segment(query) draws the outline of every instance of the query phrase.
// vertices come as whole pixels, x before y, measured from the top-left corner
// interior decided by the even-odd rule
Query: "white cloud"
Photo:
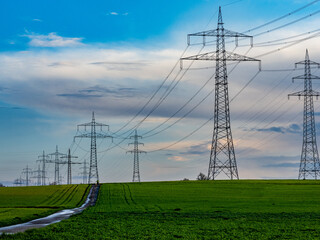
[[[33,19],[32,21],[38,22],[42,22],[42,20],[40,19]]]
[[[168,160],[171,160],[179,162],[183,162],[188,161],[188,159],[182,156],[171,156],[173,157],[168,157]]]
[[[114,16],[120,15],[116,12],[110,12],[110,15],[116,15]]]
[[[85,45],[81,42],[83,38],[78,38],[64,37],[60,36],[53,32],[52,32],[47,35],[36,34],[32,34],[22,35],[29,38],[30,40],[29,45],[35,47],[73,47]]]

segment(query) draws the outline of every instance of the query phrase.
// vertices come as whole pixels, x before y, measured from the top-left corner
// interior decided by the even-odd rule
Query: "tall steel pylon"
[[[130,139],[134,139],[134,142],[132,143],[127,144],[130,145],[134,145],[134,149],[130,151],[126,151],[134,154],[133,174],[133,182],[140,182],[140,178],[139,163],[139,154],[144,153],[146,153],[146,151],[143,151],[139,150],[139,145],[144,145],[143,143],[139,142],[139,137],[141,140],[142,136],[137,135],[137,130],[135,130],[135,135],[131,136]]]
[[[82,164],[79,162],[72,162],[72,158],[79,158],[76,156],[72,156],[71,154],[70,147],[68,150],[68,154],[65,154],[67,155],[60,157],[63,158],[67,158],[67,184],[72,184],[72,174],[71,165],[74,164]]]
[[[319,157],[316,140],[316,132],[314,114],[313,96],[319,97],[320,93],[312,90],[312,79],[320,79],[320,77],[311,74],[311,70],[310,66],[313,65],[317,66],[319,69],[320,64],[310,60],[309,57],[308,50],[306,50],[305,60],[299,62],[295,64],[295,68],[298,65],[304,65],[305,74],[293,78],[292,80],[297,79],[304,79],[304,90],[302,91],[287,95],[288,97],[293,96],[304,97],[304,103],[303,126],[303,140],[301,157],[300,164],[299,175],[298,179],[307,179],[308,177],[316,179],[320,176],[320,166]]]
[[[37,186],[40,186],[41,185],[42,173],[41,168],[40,170],[40,165],[38,165],[38,170],[35,170],[31,172],[34,174],[36,173],[37,175],[35,176],[30,177],[32,178],[37,178]]]
[[[54,181],[56,185],[57,185],[61,184],[60,180],[60,176],[59,169],[60,169],[59,165],[61,164],[60,159],[59,157],[62,156],[66,156],[66,154],[61,153],[58,151],[58,147],[56,144],[56,151],[53,153],[47,155],[51,156],[55,156],[53,157],[55,158],[53,162],[55,165],[55,172]]]
[[[79,168],[83,170],[81,174],[83,179],[83,184],[87,184],[88,182],[88,173],[87,162],[85,158],[83,162],[83,167]]]
[[[25,174],[26,178],[26,186],[29,186],[30,178],[31,177],[29,177],[31,173],[32,175],[32,169],[28,167],[28,166],[27,164],[26,168],[24,168],[22,173]]]
[[[221,11],[221,7],[219,7],[219,11],[217,29],[200,32],[188,35],[188,44],[190,44],[190,37],[202,37],[204,47],[206,44],[206,39],[210,37],[216,37],[216,51],[196,55],[180,59],[182,60],[199,60],[214,61],[216,62],[215,73],[215,90],[214,113],[214,126],[208,173],[208,179],[215,180],[218,175],[222,172],[230,179],[239,179],[233,142],[231,130],[230,119],[228,84],[227,68],[226,63],[228,61],[259,61],[259,69],[261,68],[260,64],[260,60],[225,51],[225,37],[234,37],[236,45],[238,45],[238,38],[250,38],[252,47],[252,36],[250,36],[224,29]]]
[[[99,181],[98,167],[97,154],[96,138],[111,138],[113,137],[103,132],[103,127],[107,127],[107,128],[109,132],[109,125],[104,124],[95,122],[95,120],[94,111],[92,114],[92,121],[89,123],[82,124],[78,125],[77,129],[79,132],[79,127],[84,127],[85,132],[86,131],[86,127],[91,127],[91,131],[90,133],[86,133],[75,136],[74,138],[90,138],[91,140],[90,158],[89,175],[88,183],[91,184],[94,178],[98,181]],[[96,127],[100,127],[100,132],[96,132]]]
[[[42,185],[46,185],[46,163],[50,163],[49,156],[45,154],[45,151],[43,151],[43,154],[39,156],[38,157],[37,163],[38,162],[42,162],[41,179],[42,182],[41,183]]]

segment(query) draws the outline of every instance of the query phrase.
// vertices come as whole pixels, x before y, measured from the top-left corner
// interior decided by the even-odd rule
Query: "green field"
[[[170,182],[102,184],[97,204],[89,208],[79,215],[74,216],[69,219],[42,229],[32,230],[25,233],[1,237],[7,239],[173,239],[177,238],[188,239],[320,239],[320,181],[262,181],[239,181],[192,181]]]
[[[4,226],[23,222],[40,217],[48,215],[61,209],[70,208],[74,208],[83,202],[88,191],[88,185],[59,185],[57,186],[22,187],[4,187],[0,188],[0,226]]]

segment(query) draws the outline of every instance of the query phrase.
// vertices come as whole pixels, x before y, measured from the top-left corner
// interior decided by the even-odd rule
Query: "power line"
[[[142,113],[147,106],[153,99],[160,90],[164,85],[169,78],[173,72],[175,68],[176,68],[180,61],[179,59],[175,64],[174,66],[169,73],[161,83],[154,93],[153,94],[140,110],[135,114],[135,116],[130,119],[126,124],[116,131],[114,132],[117,133],[123,129],[131,123],[138,115]],[[189,47],[190,46],[187,46],[181,55],[181,57],[183,56]],[[181,68],[179,72],[178,75],[181,71]]]
[[[293,11],[286,14],[275,19],[263,24],[256,27],[250,29],[244,32],[246,33],[256,30],[271,24],[283,19],[296,13],[316,3],[320,1],[320,0],[316,0],[303,6]]]

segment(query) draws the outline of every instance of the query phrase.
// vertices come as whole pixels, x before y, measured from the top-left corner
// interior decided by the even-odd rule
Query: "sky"
[[[301,152],[303,101],[293,97],[289,99],[287,94],[303,90],[303,83],[299,80],[292,82],[291,78],[304,73],[300,68],[294,70],[294,63],[303,60],[308,48],[311,60],[320,62],[320,51],[319,42],[320,1],[284,0],[168,0],[138,1],[122,0],[95,1],[71,0],[67,1],[13,0],[1,0],[0,6],[0,182],[12,186],[14,179],[25,176],[21,173],[27,165],[35,171],[38,167],[38,156],[43,153],[54,153],[57,144],[60,152],[66,153],[70,147],[78,162],[89,161],[90,139],[74,140],[74,136],[84,132],[77,132],[77,125],[90,122],[94,110],[97,122],[110,125],[108,133],[115,139],[97,139],[100,182],[132,182],[133,166],[133,155],[125,152],[132,149],[129,137],[136,126],[147,153],[140,156],[140,171],[141,181],[157,181],[195,179],[200,172],[207,174],[212,136],[213,122],[208,120],[213,116],[214,62],[184,61],[181,69],[178,59],[200,53],[215,51],[214,39],[207,39],[208,44],[201,46],[202,39],[192,38],[191,45],[187,46],[187,34],[216,28],[218,9],[221,5],[225,29],[252,35],[254,44],[251,48],[249,39],[240,39],[237,47],[232,39],[226,39],[226,50],[261,60],[262,72],[256,62],[228,63],[228,74],[232,131],[240,179],[297,179]],[[315,98],[316,131],[320,134],[320,103]],[[74,165],[72,169],[74,183],[82,182],[80,166]],[[48,181],[53,182],[54,164],[48,164]],[[165,79],[164,84],[142,111],[143,107]],[[66,166],[61,166],[62,182],[66,181]],[[164,100],[160,98],[171,86],[175,86]],[[319,83],[313,81],[314,90],[319,90]],[[315,75],[320,73],[317,69],[312,69]],[[153,110],[159,100],[161,104]]]

